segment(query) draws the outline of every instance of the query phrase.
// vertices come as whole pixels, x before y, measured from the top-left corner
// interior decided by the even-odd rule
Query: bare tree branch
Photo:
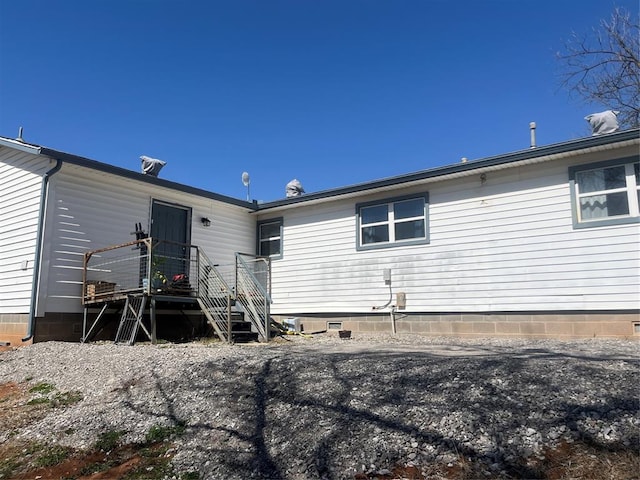
[[[589,36],[581,36],[575,33],[565,43],[563,51],[558,53],[557,57],[561,64],[561,86],[587,101],[600,103],[607,109],[620,111],[618,117],[621,127],[640,127],[640,17],[633,17],[623,9],[616,8],[613,12],[610,20],[602,20],[599,27],[593,30]]]

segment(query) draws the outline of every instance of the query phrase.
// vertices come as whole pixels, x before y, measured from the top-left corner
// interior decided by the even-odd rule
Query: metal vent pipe
[[[531,143],[530,148],[535,148],[536,146],[536,133],[535,131],[536,127],[536,123],[531,121],[529,125],[530,129],[530,133]]]

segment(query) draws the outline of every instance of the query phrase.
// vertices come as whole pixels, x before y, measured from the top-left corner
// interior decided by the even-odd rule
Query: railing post
[[[231,298],[229,294],[227,294],[227,339],[229,344],[233,343],[232,342],[232,336],[231,331],[232,327],[231,323]]]
[[[268,305],[266,295],[264,298],[264,310],[263,308],[265,319],[264,318],[265,325],[265,341],[267,344],[270,340],[270,322]]]
[[[200,293],[200,254],[199,249],[196,245],[195,249],[196,251],[196,265],[195,269],[196,275],[195,283],[196,289],[195,296],[198,297]]]
[[[151,296],[150,309],[151,333],[151,341],[154,346],[157,342],[157,333],[156,310],[156,300],[155,296]]]
[[[268,258],[247,254],[238,253],[236,255],[236,297],[241,303],[249,317],[253,325],[258,331],[264,342],[270,341],[270,323],[269,306],[271,302],[269,291],[269,270],[270,266]],[[257,266],[259,262],[263,262],[266,268],[264,272],[265,278],[261,275]],[[249,263],[245,261],[242,256],[253,257]]]
[[[147,281],[147,285],[145,287],[143,284],[143,293],[150,294],[151,290],[152,280],[152,271],[153,249],[153,242],[151,237],[147,237],[144,241],[145,246],[146,250],[146,258],[145,273]]]
[[[84,306],[86,301],[87,295],[87,270],[88,262],[90,258],[91,254],[89,253],[84,253],[83,258],[82,286],[82,303]],[[85,308],[85,324],[86,322],[86,306]],[[84,331],[83,334],[84,337]]]

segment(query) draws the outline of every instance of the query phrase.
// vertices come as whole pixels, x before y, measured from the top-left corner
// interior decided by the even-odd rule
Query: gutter
[[[45,211],[47,202],[48,186],[50,177],[60,170],[63,163],[61,159],[56,159],[56,165],[44,174],[41,192],[37,232],[36,247],[34,261],[34,268],[32,284],[32,292],[30,306],[27,335],[21,342],[26,342],[32,339],[34,334],[36,311],[36,306],[38,295],[40,268],[40,261],[43,238],[45,215]]]
[[[256,208],[253,203],[194,187],[182,184],[165,179],[148,175],[86,158],[52,149],[45,147],[40,147],[39,153],[48,157],[58,159],[70,165],[75,165],[106,173],[115,175],[136,181],[140,181],[159,186],[223,202],[229,204],[244,207],[250,210]]]
[[[364,192],[373,193],[397,188],[401,185],[406,187],[412,185],[454,178],[508,167],[549,161],[589,152],[602,151],[637,144],[640,138],[638,129],[625,131],[593,137],[589,137],[567,142],[541,147],[536,147],[496,156],[454,164],[436,167],[429,169],[333,189],[326,190],[268,202],[257,205],[255,212],[260,213],[266,211],[275,212],[290,208],[294,205],[300,203],[310,204],[329,201],[338,198],[348,198],[359,195]]]

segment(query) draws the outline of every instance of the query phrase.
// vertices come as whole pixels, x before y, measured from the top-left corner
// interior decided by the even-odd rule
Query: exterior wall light
[[[202,217],[201,220],[203,226],[208,227],[211,225],[211,221],[210,219],[206,217]]]

